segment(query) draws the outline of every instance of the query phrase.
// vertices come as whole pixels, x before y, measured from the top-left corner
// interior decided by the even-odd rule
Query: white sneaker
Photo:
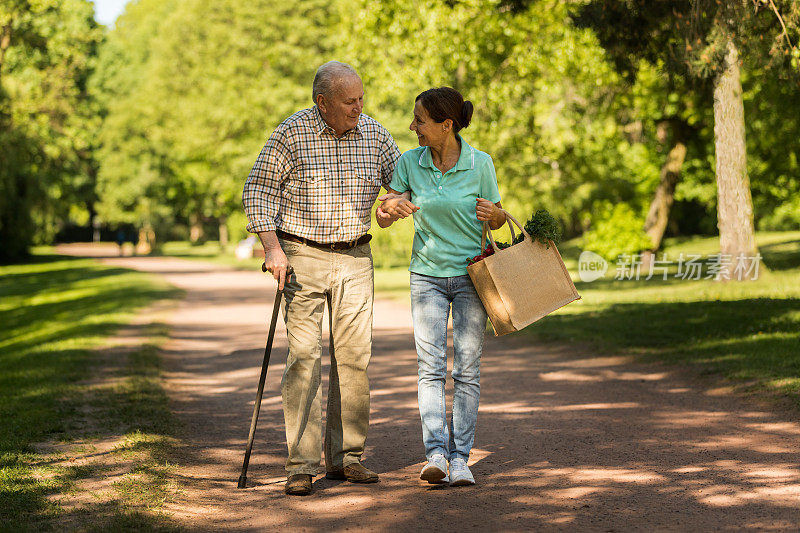
[[[420,475],[420,479],[427,481],[428,483],[435,484],[448,483],[450,480],[447,474],[447,462],[443,454],[435,454],[430,457],[427,465],[423,469]]]
[[[475,485],[475,480],[467,464],[463,458],[457,457],[451,460],[450,465],[450,485],[454,486]]]

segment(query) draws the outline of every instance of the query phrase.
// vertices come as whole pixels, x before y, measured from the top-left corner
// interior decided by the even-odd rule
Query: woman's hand
[[[381,196],[377,199],[383,202],[378,209],[393,219],[392,222],[398,219],[408,217],[420,209],[410,201],[410,192],[407,191],[401,194],[395,194],[389,193]]]
[[[495,204],[483,198],[476,198],[476,215],[478,220],[484,222],[488,222],[491,229],[494,230],[499,229],[506,221],[506,217],[505,213],[502,209],[500,203]]]

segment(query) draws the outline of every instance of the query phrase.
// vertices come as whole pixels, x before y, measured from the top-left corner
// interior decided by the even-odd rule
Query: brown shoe
[[[333,480],[347,480],[343,469],[334,469],[326,471],[325,478]]]
[[[311,480],[312,476],[307,474],[295,474],[293,475],[289,475],[285,487],[285,493],[288,495],[306,495],[310,494],[312,487]]]
[[[378,474],[366,468],[359,463],[353,463],[345,466],[342,473],[349,482],[358,483],[375,483],[379,481],[379,477]]]

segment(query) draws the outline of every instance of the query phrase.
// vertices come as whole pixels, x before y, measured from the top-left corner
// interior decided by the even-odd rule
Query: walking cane
[[[245,488],[246,484],[246,475],[253,444],[255,432],[261,404],[265,382],[278,315],[283,289],[277,289],[273,310],[264,356],[251,423],[241,474],[238,481],[238,488]],[[287,279],[293,270],[291,266],[287,270],[286,275]],[[262,263],[262,272],[267,272],[266,264]]]

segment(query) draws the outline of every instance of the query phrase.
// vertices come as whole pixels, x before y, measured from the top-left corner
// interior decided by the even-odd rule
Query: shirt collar
[[[457,139],[459,139],[461,143],[461,151],[458,159],[452,170],[465,170],[474,169],[475,163],[474,150],[460,135],[456,134]],[[422,151],[420,155],[419,162],[420,166],[430,168],[435,170],[436,168],[432,161],[431,150],[427,145]]]
[[[312,115],[312,128],[315,133],[318,136],[324,133],[328,133],[335,136],[335,132],[333,128],[326,123],[322,117],[320,112],[318,106],[314,105]],[[360,127],[364,119],[362,113],[356,126],[344,134],[345,138],[349,133],[358,137],[362,136],[361,128]]]

